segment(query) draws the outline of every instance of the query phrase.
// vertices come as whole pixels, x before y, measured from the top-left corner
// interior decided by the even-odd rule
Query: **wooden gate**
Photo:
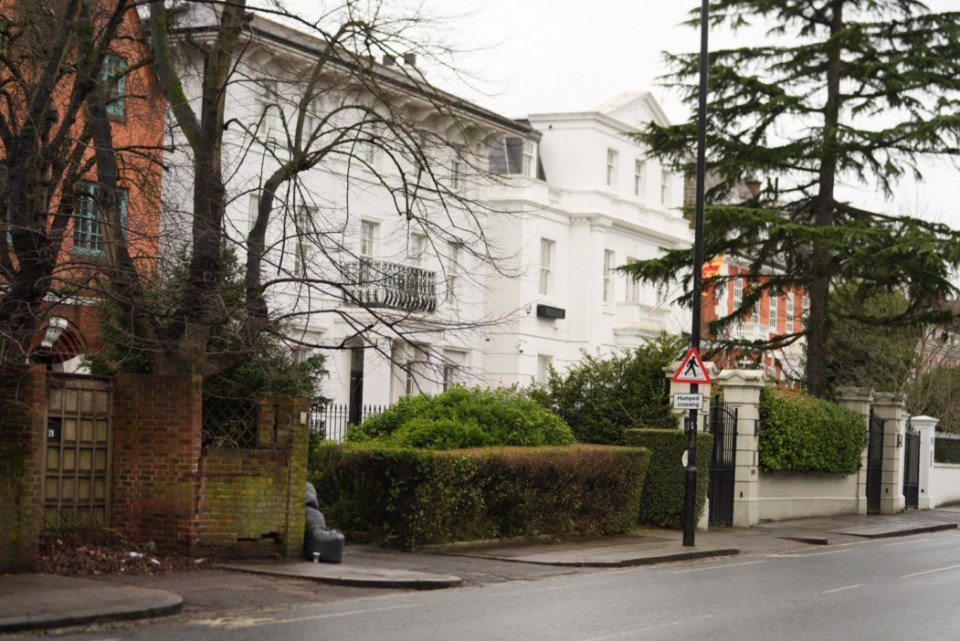
[[[48,386],[47,425],[44,464],[44,528],[49,530],[67,526],[109,525],[110,507],[110,487],[112,451],[112,386],[109,380],[85,376],[51,375]]]
[[[882,471],[884,436],[884,420],[876,416],[871,409],[869,420],[866,488],[867,508],[867,514],[878,514],[880,510],[882,483]]]
[[[711,403],[710,412],[709,429],[714,439],[710,470],[709,503],[709,525],[733,525],[735,482],[737,429],[737,408],[729,409],[721,400],[717,399]]]

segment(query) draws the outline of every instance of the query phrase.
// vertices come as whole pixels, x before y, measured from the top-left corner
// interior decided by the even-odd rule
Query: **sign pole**
[[[701,45],[699,65],[700,80],[698,114],[698,136],[696,170],[696,187],[694,253],[692,300],[692,344],[694,349],[699,350],[701,334],[702,281],[706,150],[708,64],[708,34],[709,0],[702,0],[700,27],[701,31]],[[688,445],[687,466],[685,470],[685,480],[683,546],[695,546],[697,488],[697,410],[691,408],[687,425]],[[697,383],[691,383],[690,394],[697,394],[699,389]]]

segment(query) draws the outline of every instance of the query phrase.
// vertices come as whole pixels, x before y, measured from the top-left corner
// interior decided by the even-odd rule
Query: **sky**
[[[674,123],[687,119],[687,111],[671,91],[658,85],[658,79],[666,70],[661,53],[666,50],[676,53],[700,51],[699,29],[680,25],[699,4],[696,0],[591,0],[431,0],[426,5],[444,16],[460,16],[446,23],[446,38],[464,52],[457,56],[457,64],[471,80],[469,84],[453,81],[446,88],[506,116],[523,117],[531,113],[590,110],[622,92],[651,91]],[[916,210],[923,218],[948,223],[960,230],[960,206],[955,202],[960,171],[945,163],[924,164],[925,182],[918,186],[905,181],[892,202],[885,202],[874,188],[848,186],[848,199],[898,215]],[[710,48],[736,46],[737,36],[720,32],[710,34]],[[960,10],[960,0],[928,0],[927,5],[934,11]]]

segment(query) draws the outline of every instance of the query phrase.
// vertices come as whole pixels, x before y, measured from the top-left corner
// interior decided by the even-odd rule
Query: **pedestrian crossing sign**
[[[672,379],[674,383],[705,384],[709,384],[711,380],[698,351],[695,347],[691,347]]]

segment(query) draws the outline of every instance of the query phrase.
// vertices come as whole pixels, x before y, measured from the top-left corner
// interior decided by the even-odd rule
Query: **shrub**
[[[310,475],[328,523],[349,533],[361,532],[387,544],[407,549],[419,545],[504,536],[547,535],[600,535],[626,532],[635,526],[650,454],[644,449],[588,446],[537,448],[482,448],[467,450],[443,451],[347,444],[321,443],[311,450]]]
[[[760,411],[761,427],[758,446],[760,468],[767,472],[788,471],[851,474],[859,470],[863,450],[866,446],[867,433],[862,416],[837,404],[794,391],[766,387],[761,393]]]
[[[686,344],[679,337],[670,337],[664,334],[654,341],[631,351],[626,351],[603,359],[584,353],[583,359],[563,374],[552,371],[545,386],[531,392],[531,396],[538,399],[568,423],[579,442],[616,445],[624,444],[624,429],[642,426],[667,429],[675,427],[677,423],[671,403],[668,384],[662,369],[678,358]]]
[[[684,521],[685,469],[682,464],[682,456],[687,447],[687,435],[681,430],[630,429],[625,431],[625,439],[628,445],[644,447],[652,452],[651,461],[645,481],[639,516],[640,522],[667,528],[681,529]],[[698,518],[703,513],[709,482],[709,474],[713,444],[713,434],[698,431],[697,464],[698,474],[697,511]]]
[[[376,442],[380,444],[433,449],[450,449],[499,445],[524,446],[564,445],[575,441],[570,428],[557,416],[540,405],[509,389],[470,389],[455,387],[435,397],[422,396],[402,398],[396,405],[348,430],[347,440],[351,442]]]

